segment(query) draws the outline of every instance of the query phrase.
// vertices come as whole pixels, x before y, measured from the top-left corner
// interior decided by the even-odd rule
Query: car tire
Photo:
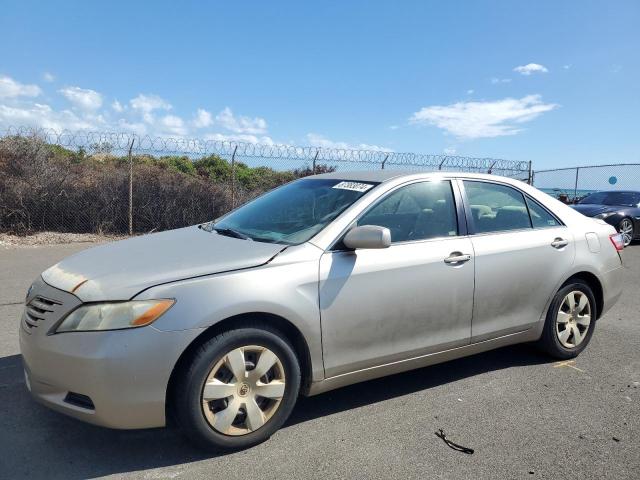
[[[226,331],[206,341],[193,352],[177,373],[171,408],[172,415],[180,431],[192,442],[206,450],[244,449],[265,441],[281,427],[292,412],[299,393],[301,378],[300,367],[295,351],[283,335],[264,324]],[[253,373],[263,370],[274,356],[276,361],[259,380]],[[261,397],[259,393],[267,394],[273,398]],[[244,358],[245,366],[241,367],[240,358]],[[229,397],[209,399],[226,395]],[[263,355],[268,360],[262,361]]]
[[[634,225],[632,219],[628,217],[624,217],[620,222],[617,227],[617,231],[623,235],[624,243],[624,247],[630,245],[634,238]]]
[[[554,297],[548,310],[542,335],[538,345],[552,357],[560,359],[568,359],[576,357],[586,348],[594,332],[597,312],[594,294],[587,283],[579,279],[574,280],[560,288]]]

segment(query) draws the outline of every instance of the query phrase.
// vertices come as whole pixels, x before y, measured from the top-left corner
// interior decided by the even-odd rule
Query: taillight
[[[617,251],[622,251],[624,248],[624,242],[623,235],[619,233],[615,233],[617,234],[611,234],[609,237],[613,245]]]

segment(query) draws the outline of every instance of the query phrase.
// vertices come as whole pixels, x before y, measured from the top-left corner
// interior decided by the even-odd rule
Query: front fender
[[[165,331],[208,328],[226,319],[239,315],[258,312],[270,314],[284,318],[293,324],[302,334],[307,344],[312,364],[313,382],[325,378],[322,358],[320,316],[318,302],[318,267],[317,258],[305,261],[290,263],[275,263],[255,268],[197,278],[153,287],[139,294],[135,299],[168,298],[176,298],[176,304],[153,324],[155,328]]]

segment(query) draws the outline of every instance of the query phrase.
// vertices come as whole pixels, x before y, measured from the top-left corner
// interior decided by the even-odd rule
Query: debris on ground
[[[4,233],[0,233],[0,248],[21,247],[32,247],[44,245],[82,243],[103,243],[127,238],[125,236],[76,233],[41,232],[30,235],[13,235]]]
[[[434,434],[442,439],[446,445],[455,450],[464,453],[469,454],[473,454],[474,450],[470,448],[457,444],[446,438],[446,434],[443,429],[439,429],[439,431]]]

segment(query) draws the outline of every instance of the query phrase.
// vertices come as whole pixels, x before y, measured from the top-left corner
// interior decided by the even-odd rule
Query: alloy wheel
[[[203,412],[210,427],[223,434],[235,436],[248,434],[262,427],[276,413],[284,395],[286,381],[284,368],[282,363],[275,353],[265,347],[253,345],[233,349],[224,355],[212,368],[204,384],[201,396]]]
[[[624,245],[627,246],[630,244],[633,238],[633,225],[630,219],[626,218],[620,221],[619,230],[623,237]]]
[[[580,345],[587,335],[591,321],[591,307],[588,296],[585,293],[578,290],[574,290],[567,294],[561,304],[556,317],[556,334],[561,344],[566,348],[574,348]]]

